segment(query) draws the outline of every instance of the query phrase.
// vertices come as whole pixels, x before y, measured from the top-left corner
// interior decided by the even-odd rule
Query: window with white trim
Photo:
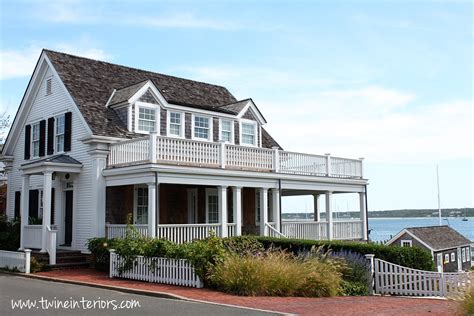
[[[148,220],[148,188],[144,187],[139,187],[137,188],[136,189],[136,201],[135,222],[137,224],[147,224]]]
[[[32,124],[31,131],[32,135],[31,139],[32,151],[33,157],[39,157],[40,141],[40,126],[39,121],[38,123]]]
[[[247,145],[251,145],[256,146],[256,124],[250,123],[242,123],[241,126],[241,144]]]
[[[220,125],[221,131],[220,140],[226,142],[233,143],[233,122],[229,120],[222,120],[220,121]]]
[[[194,126],[193,137],[197,139],[210,140],[210,119],[209,117],[199,116],[194,116]]]
[[[256,203],[255,208],[255,219],[256,225],[259,225],[260,221],[261,203],[261,197],[260,190],[258,189],[256,189],[255,200]]]
[[[462,256],[462,262],[465,262],[466,260],[466,248],[462,248],[461,250]]]
[[[412,247],[412,240],[401,240],[401,246],[404,247]]]
[[[169,126],[168,135],[171,136],[183,137],[183,113],[179,112],[169,112]]]
[[[445,264],[449,263],[449,254],[445,254],[444,258],[444,262]]]
[[[43,190],[39,190],[38,199],[39,199],[38,204],[38,218],[42,219],[43,217],[43,212],[44,208],[43,199],[44,195]]]
[[[64,147],[65,127],[65,116],[64,114],[57,117],[56,117],[55,138],[56,148],[56,152],[62,152],[64,151]]]
[[[208,189],[206,193],[206,200],[207,206],[206,204],[207,216],[207,223],[219,223],[219,213],[218,198],[217,191],[215,190],[210,190]]]
[[[156,116],[157,109],[153,108],[138,106],[138,123],[137,132],[143,132],[147,133],[154,132],[156,131],[157,115]]]
[[[451,262],[455,262],[455,254],[453,251],[451,254]]]

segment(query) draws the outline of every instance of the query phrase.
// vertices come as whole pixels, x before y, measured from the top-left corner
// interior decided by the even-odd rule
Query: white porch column
[[[156,188],[155,183],[148,183],[148,236],[151,237],[156,237],[156,226],[157,228],[156,219]]]
[[[277,189],[272,189],[272,213],[273,221],[275,224],[275,229],[279,231],[281,230],[281,226],[280,209],[280,191]]]
[[[46,252],[46,248],[48,241],[48,227],[51,222],[51,200],[52,178],[52,171],[45,171],[43,174],[43,207],[42,230],[42,243],[41,252]]]
[[[368,232],[367,225],[367,218],[366,207],[365,194],[364,192],[360,192],[359,194],[360,206],[360,219],[362,222],[361,228],[362,230],[361,238],[364,240],[368,240],[367,230]]]
[[[334,235],[333,230],[333,224],[332,205],[332,193],[333,192],[329,191],[325,193],[326,199],[326,219],[328,226],[327,233],[328,231],[328,237],[327,235],[328,240],[332,240]]]
[[[21,218],[20,225],[21,225],[20,230],[20,249],[18,250],[22,250],[26,247],[24,247],[25,243],[25,238],[24,234],[25,226],[28,225],[29,201],[29,191],[30,175],[23,175],[22,178],[22,185],[20,210],[21,214],[20,213]]]
[[[268,222],[268,189],[266,188],[260,188],[260,235],[263,236],[267,236],[268,234],[268,230],[265,224],[266,223]]]
[[[316,222],[320,222],[320,215],[319,200],[320,194],[316,193],[314,194],[313,195],[313,202],[314,220]]]
[[[218,204],[220,217],[221,231],[221,237],[227,237],[228,235],[228,231],[227,224],[228,220],[227,211],[227,187],[225,186],[220,186],[217,188],[218,194]]]
[[[241,236],[242,230],[242,188],[240,187],[233,187],[233,215],[234,223],[236,224],[235,233],[236,236]]]

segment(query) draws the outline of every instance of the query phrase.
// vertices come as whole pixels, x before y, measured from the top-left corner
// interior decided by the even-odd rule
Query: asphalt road
[[[21,315],[114,315],[183,315],[187,316],[202,315],[257,315],[279,315],[276,314],[237,308],[179,300],[160,298],[149,296],[125,293],[117,291],[84,286],[33,279],[7,274],[0,274],[0,315],[8,315],[12,314]],[[19,304],[23,304],[21,308]]]

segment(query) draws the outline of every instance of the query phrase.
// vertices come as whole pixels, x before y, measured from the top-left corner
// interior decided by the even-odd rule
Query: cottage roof
[[[397,239],[405,232],[407,232],[413,236],[421,241],[434,251],[446,249],[456,248],[462,246],[470,245],[471,241],[454,229],[446,225],[442,226],[414,227],[406,228],[389,241],[387,244],[391,244]]]
[[[116,104],[126,100],[137,91],[149,80],[153,83],[168,103],[230,114],[235,114],[236,108],[247,100],[239,101],[224,87],[133,68],[90,59],[48,50],[44,50],[55,69],[74,100],[89,126],[95,135],[118,137],[133,137],[138,135],[129,132],[114,110],[104,105],[108,104]],[[266,131],[262,132],[262,143],[278,145],[274,139]],[[108,101],[115,89],[115,94],[110,101]]]

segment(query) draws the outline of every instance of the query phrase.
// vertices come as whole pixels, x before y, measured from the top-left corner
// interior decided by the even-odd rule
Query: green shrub
[[[210,269],[207,276],[211,286],[222,291],[239,295],[295,296],[306,296],[310,297],[333,296],[341,292],[342,276],[338,269],[339,265],[332,262],[312,258],[301,260],[286,252],[270,250],[258,255],[247,254],[243,255],[233,252],[227,252],[221,262]]]
[[[44,270],[44,265],[38,261],[35,257],[31,257],[30,260],[30,272],[33,273],[39,272]]]
[[[20,224],[19,220],[8,220],[6,216],[0,216],[0,250],[17,251],[20,246]]]
[[[97,238],[93,238],[88,240],[88,249],[91,253],[92,260],[92,264],[94,268],[100,271],[108,271],[109,269],[110,255],[109,250],[114,248],[116,239],[109,239],[102,237]]]
[[[368,284],[366,283],[355,282],[351,281],[343,280],[342,285],[342,290],[344,295],[347,296],[366,296],[370,294],[369,291]]]
[[[361,254],[374,254],[376,258],[380,259],[411,268],[423,270],[435,271],[435,266],[430,253],[422,249],[415,247],[409,247],[387,246],[378,244],[357,242],[333,241],[320,241],[292,239],[265,237],[253,237],[263,244],[266,249],[274,247],[289,251],[295,254],[302,252],[309,251],[314,246],[318,247],[322,246],[326,252],[330,249],[336,252],[346,250]]]

